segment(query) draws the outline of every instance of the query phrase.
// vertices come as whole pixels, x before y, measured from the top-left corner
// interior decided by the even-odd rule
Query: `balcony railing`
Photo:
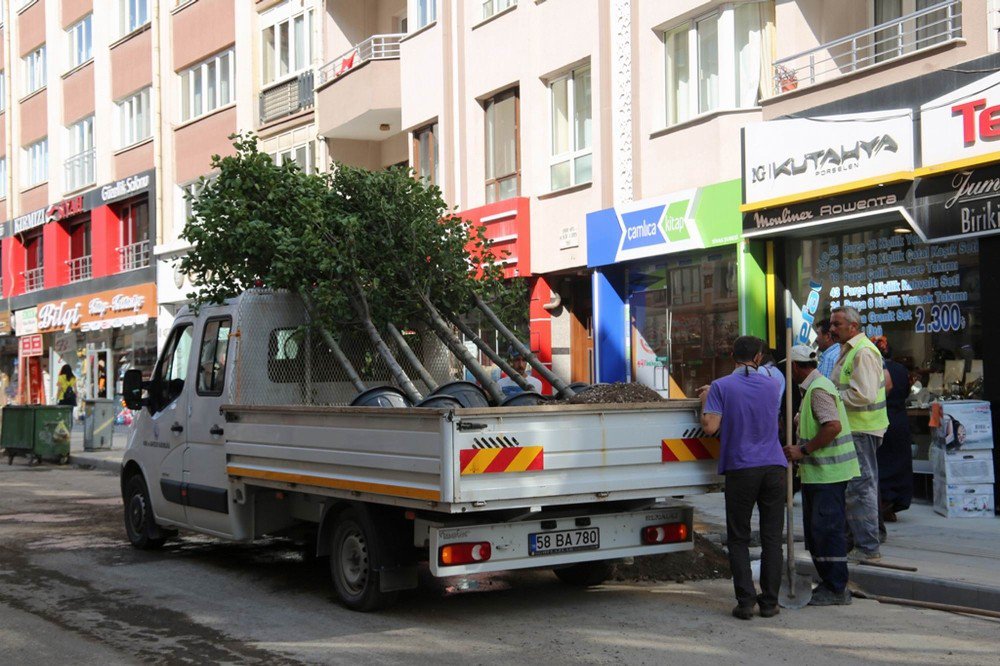
[[[310,70],[303,73],[293,79],[278,84],[264,90],[259,97],[259,107],[260,123],[264,124],[276,119],[290,115],[313,105],[314,99],[314,73]]]
[[[68,260],[67,263],[69,270],[69,282],[75,282],[90,279],[92,275],[92,257],[87,255]]]
[[[31,292],[41,290],[44,285],[44,267],[26,270],[23,274],[25,282],[25,292]]]
[[[406,35],[401,33],[374,35],[363,41],[351,49],[323,65],[319,70],[319,86],[346,74],[354,68],[367,61],[376,60],[398,59],[400,55],[400,41]]]
[[[134,270],[147,267],[150,261],[150,244],[148,240],[144,240],[117,248],[120,255],[120,269],[122,272]]]
[[[831,80],[909,55],[962,37],[962,4],[960,0],[946,0],[926,8],[785,58],[776,61],[773,67],[774,95]]]
[[[77,190],[85,186],[95,183],[95,169],[94,171],[96,148],[91,148],[67,159],[64,164],[66,185],[65,190],[69,192]]]

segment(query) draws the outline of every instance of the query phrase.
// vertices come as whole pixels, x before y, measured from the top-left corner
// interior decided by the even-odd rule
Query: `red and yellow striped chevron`
[[[460,475],[533,471],[544,469],[543,446],[526,446],[524,447],[512,447],[477,449],[460,449]]]
[[[715,459],[719,459],[720,443],[718,438],[710,437],[695,438],[662,439],[662,462],[686,462],[690,461]]]

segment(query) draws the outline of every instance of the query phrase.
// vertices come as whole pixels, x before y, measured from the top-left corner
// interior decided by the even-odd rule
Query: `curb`
[[[91,469],[97,469],[110,472],[119,473],[121,469],[121,456],[109,457],[99,454],[101,453],[93,454],[88,452],[84,453],[71,453],[69,459],[69,464],[76,467]]]

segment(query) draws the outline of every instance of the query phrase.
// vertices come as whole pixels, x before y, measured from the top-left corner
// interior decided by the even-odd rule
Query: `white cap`
[[[817,352],[809,346],[800,344],[792,347],[790,355],[791,362],[813,362],[817,361]]]

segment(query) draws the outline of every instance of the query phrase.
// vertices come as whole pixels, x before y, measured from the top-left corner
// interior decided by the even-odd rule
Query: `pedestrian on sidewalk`
[[[883,355],[886,370],[891,378],[891,387],[887,391],[887,413],[889,424],[882,443],[877,452],[880,498],[880,538],[884,541],[887,534],[884,523],[897,521],[896,513],[910,508],[913,493],[912,452],[912,440],[905,402],[909,396],[911,385],[907,368],[893,359],[890,343],[884,335],[871,339]]]
[[[818,369],[822,375],[831,380],[833,369],[840,354],[840,346],[834,339],[831,333],[831,323],[829,319],[824,318],[815,324],[816,340],[817,348],[819,352],[818,365]]]
[[[802,488],[802,503],[805,543],[821,581],[813,591],[809,604],[816,606],[851,604],[851,594],[847,587],[848,576],[846,536],[846,489],[849,481],[861,474],[844,404],[834,384],[818,371],[817,353],[806,345],[797,345],[791,349],[792,376],[803,396],[798,416],[797,442],[786,446],[784,452],[789,462],[798,462]]]
[[[754,605],[759,606],[761,617],[776,616],[783,556],[782,543],[787,463],[778,440],[778,406],[781,389],[775,378],[758,372],[765,346],[763,340],[750,336],[741,336],[734,341],[732,355],[736,367],[731,374],[700,388],[699,395],[702,402],[702,426],[709,435],[720,433],[721,446],[718,471],[725,476],[725,496],[728,552],[737,604],[731,614],[740,619],[751,620]],[[759,529],[762,554],[759,596],[756,591],[751,573],[749,550],[752,512],[755,505],[759,511]]]
[[[861,471],[860,476],[848,482],[846,496],[849,548],[848,558],[853,561],[876,561],[881,559],[878,525],[879,509],[877,450],[889,424],[886,409],[886,386],[882,355],[862,330],[860,313],[852,307],[837,307],[831,313],[831,334],[841,345],[841,352],[832,375],[845,408]]]

